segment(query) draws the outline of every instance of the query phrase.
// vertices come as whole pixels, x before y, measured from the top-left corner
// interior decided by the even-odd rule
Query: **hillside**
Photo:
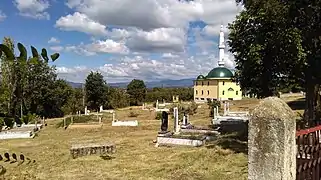
[[[170,79],[166,80],[156,81],[145,82],[147,88],[160,87],[192,87],[193,85],[193,80],[195,80],[191,78],[189,79],[171,80]],[[119,83],[107,83],[111,86],[114,87],[118,87],[125,88],[128,84],[130,82],[123,82]],[[68,80],[68,82],[72,87],[77,88],[81,88],[83,83],[69,82]]]

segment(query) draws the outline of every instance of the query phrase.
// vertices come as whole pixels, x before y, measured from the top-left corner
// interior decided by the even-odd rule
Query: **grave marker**
[[[162,113],[162,119],[161,128],[161,132],[168,132],[168,113],[164,111]]]
[[[176,106],[174,109],[174,133],[177,134],[179,133],[179,120],[178,117],[179,119],[178,114],[178,109]]]

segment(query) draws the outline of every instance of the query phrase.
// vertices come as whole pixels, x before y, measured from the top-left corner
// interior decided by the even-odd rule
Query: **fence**
[[[297,126],[296,136],[297,154],[297,165],[296,180],[321,180],[321,122],[314,122],[309,124],[302,124],[298,123]]]

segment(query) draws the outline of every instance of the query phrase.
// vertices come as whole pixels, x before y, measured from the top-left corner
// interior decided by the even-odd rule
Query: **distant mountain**
[[[169,79],[165,80],[155,81],[145,82],[145,85],[148,87],[146,88],[163,87],[192,87],[193,85],[193,78],[191,78],[189,79],[171,80]],[[126,88],[129,82],[122,82],[118,83],[108,83],[111,87],[115,87]],[[80,88],[82,87],[82,83],[68,82],[72,87],[76,88]]]
[[[74,88],[82,88],[83,83],[79,83],[67,81],[68,84]]]

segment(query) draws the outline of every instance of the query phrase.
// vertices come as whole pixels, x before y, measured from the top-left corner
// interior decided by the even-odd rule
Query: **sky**
[[[145,81],[152,81],[168,79],[177,79],[194,78],[201,74],[205,75],[213,68],[217,66],[218,56],[218,40],[221,23],[225,26],[233,21],[242,8],[236,5],[235,0],[97,0],[0,0],[0,38],[8,36],[14,39],[15,43],[23,43],[29,50],[31,45],[40,50],[45,47],[50,53],[59,52],[61,57],[54,62],[59,77],[74,82],[83,82],[90,71],[100,71],[107,82],[127,82],[133,79],[141,79]],[[230,68],[234,67],[233,55],[229,53],[227,46],[225,56],[225,65]],[[228,31],[225,27],[224,32],[228,36]]]

